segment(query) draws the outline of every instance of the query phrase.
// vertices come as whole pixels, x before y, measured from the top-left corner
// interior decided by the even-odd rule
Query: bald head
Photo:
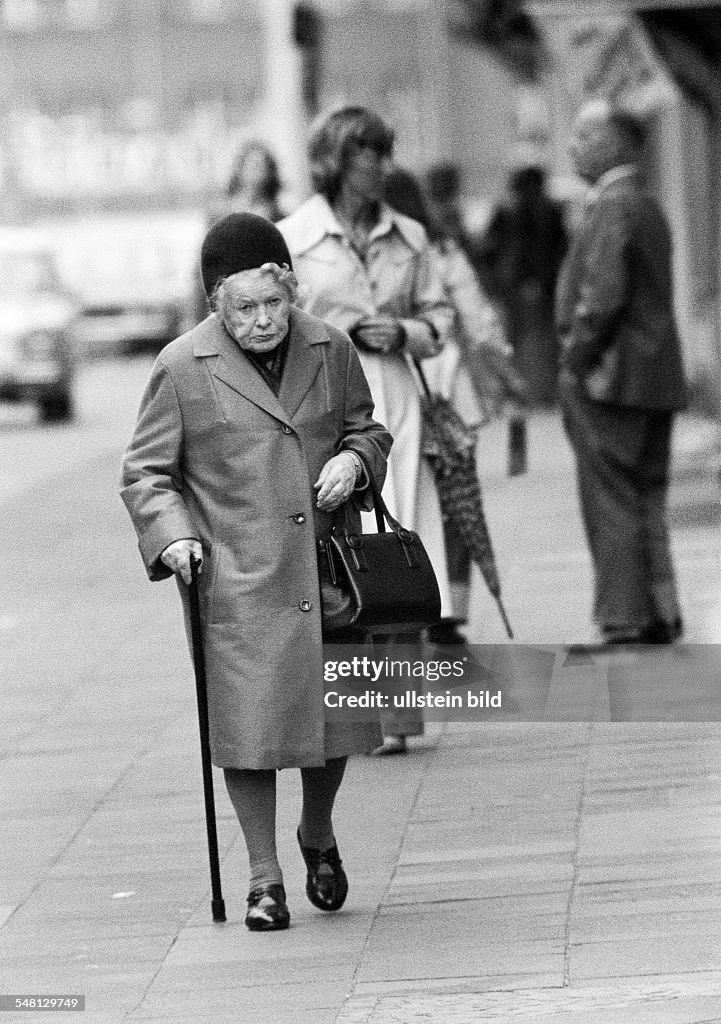
[[[569,152],[578,174],[590,183],[594,183],[606,172],[617,166],[637,162],[640,158],[645,142],[644,128],[637,119],[606,100],[596,100],[585,104],[578,113],[569,147]]]

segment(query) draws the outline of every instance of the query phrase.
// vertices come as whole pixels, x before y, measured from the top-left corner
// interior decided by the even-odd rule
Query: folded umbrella
[[[423,453],[432,466],[443,516],[452,522],[461,536],[474,562],[478,565],[487,586],[497,605],[509,639],[513,639],[513,632],[502,602],[500,582],[488,527],[484,511],[480,485],[475,464],[475,452],[477,429],[467,426],[447,399],[431,393],[420,365],[414,363],[423,388],[421,396],[421,410],[423,422]]]

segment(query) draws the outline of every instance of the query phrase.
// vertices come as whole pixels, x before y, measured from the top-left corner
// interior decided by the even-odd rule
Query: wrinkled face
[[[217,298],[217,309],[229,333],[242,349],[257,353],[270,352],[280,344],[287,334],[291,303],[288,291],[268,270],[250,269],[233,275],[224,281]]]
[[[344,156],[342,179],[343,188],[365,200],[377,202],[383,199],[386,174],[388,170],[389,160],[376,146],[361,140],[355,139],[348,142]]]
[[[599,106],[581,112],[575,124],[573,133],[569,146],[569,154],[579,176],[594,184],[606,172],[619,163],[619,141],[615,132],[608,120],[603,107]]]

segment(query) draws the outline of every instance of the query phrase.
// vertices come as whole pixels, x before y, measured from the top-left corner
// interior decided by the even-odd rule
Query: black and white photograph
[[[697,0],[0,0],[0,514],[3,524],[0,600],[0,806],[4,828],[0,875],[0,1023],[79,1019],[108,1024],[721,1024],[721,4]]]

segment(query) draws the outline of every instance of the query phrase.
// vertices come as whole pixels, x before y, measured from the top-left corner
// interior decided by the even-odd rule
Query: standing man
[[[592,186],[583,217],[561,271],[557,294],[556,319],[562,350],[560,389],[566,429],[576,457],[581,509],[595,571],[594,617],[606,643],[673,643],[683,631],[670,552],[666,511],[673,413],[684,406],[686,395],[680,344],[674,317],[671,241],[668,225],[659,206],[643,188],[638,167],[644,146],[644,130],[637,120],[603,100],[586,105],[578,116],[569,151],[578,174]]]

